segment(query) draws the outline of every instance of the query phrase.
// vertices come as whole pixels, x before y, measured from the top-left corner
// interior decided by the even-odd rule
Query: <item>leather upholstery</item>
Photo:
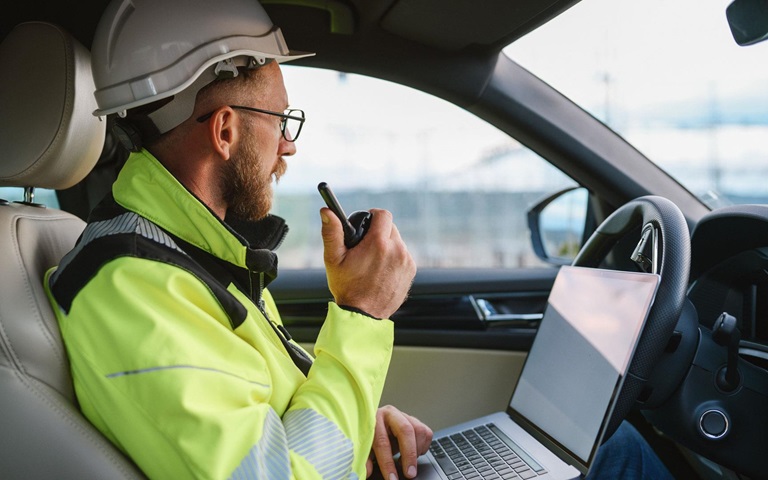
[[[113,479],[144,478],[140,471],[85,419],[76,406],[68,362],[56,320],[43,288],[43,276],[73,246],[85,223],[71,214],[53,209],[16,203],[0,205],[0,478]],[[0,100],[0,185],[64,188],[75,184],[87,174],[98,159],[104,141],[105,123],[91,115],[95,107],[88,51],[61,28],[45,23],[26,23],[18,26],[0,43],[0,82],[3,86]]]
[[[55,189],[69,188],[87,175],[97,161],[104,142],[105,122],[91,114],[96,108],[90,71],[90,56],[87,50],[66,32],[49,24],[33,22],[19,25],[0,43],[0,83],[2,87],[0,91],[0,144],[3,158],[0,162],[0,186],[30,186]]]

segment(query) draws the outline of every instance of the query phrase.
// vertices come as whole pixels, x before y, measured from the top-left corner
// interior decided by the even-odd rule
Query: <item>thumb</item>
[[[320,211],[322,225],[321,230],[321,234],[324,246],[324,258],[326,264],[337,265],[346,252],[346,248],[344,244],[344,239],[342,226],[340,221],[329,208],[323,207]]]

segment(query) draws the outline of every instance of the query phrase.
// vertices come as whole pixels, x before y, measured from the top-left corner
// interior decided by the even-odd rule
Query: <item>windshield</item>
[[[643,0],[584,0],[547,24],[507,47],[504,53],[560,91],[621,135],[711,207],[737,203],[768,203],[768,42],[746,47],[738,47],[731,34],[724,11],[731,0]]]

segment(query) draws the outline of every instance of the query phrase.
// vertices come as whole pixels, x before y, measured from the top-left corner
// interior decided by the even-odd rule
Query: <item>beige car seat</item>
[[[127,479],[144,478],[140,471],[84,418],[77,407],[67,358],[56,320],[43,288],[43,276],[74,244],[84,227],[84,221],[63,211],[33,204],[32,187],[63,189],[77,183],[91,170],[98,159],[105,139],[105,122],[92,115],[96,107],[89,52],[65,31],[51,24],[33,22],[18,25],[0,44],[0,186],[26,187],[26,203],[0,200],[0,476],[4,479]]]

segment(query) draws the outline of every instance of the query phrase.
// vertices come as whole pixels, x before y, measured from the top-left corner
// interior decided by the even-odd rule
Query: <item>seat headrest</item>
[[[100,156],[105,138],[106,122],[91,114],[97,108],[88,50],[68,33],[55,25],[39,22],[30,22],[17,25],[0,44],[0,149],[0,186],[38,187],[54,189],[68,188],[83,179],[93,167]]]

